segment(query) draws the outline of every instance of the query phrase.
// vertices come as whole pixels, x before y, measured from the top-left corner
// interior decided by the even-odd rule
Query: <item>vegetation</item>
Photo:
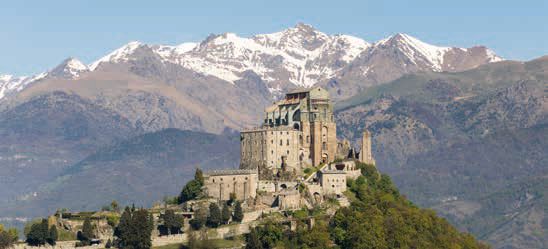
[[[207,219],[207,226],[210,227],[214,228],[218,227],[221,223],[222,218],[221,216],[221,212],[218,205],[214,203],[211,203],[209,207],[209,215]]]
[[[343,248],[481,248],[487,248],[487,246],[477,242],[472,236],[460,232],[453,227],[444,219],[440,218],[432,211],[418,208],[400,194],[387,175],[380,175],[374,166],[358,163],[363,175],[351,183],[350,190],[356,197],[351,206],[339,209],[330,222],[330,237],[335,243]]]
[[[153,223],[147,210],[143,209],[136,210],[126,207],[121,217],[120,222],[115,231],[115,235],[117,239],[114,244],[116,248],[129,249],[146,249],[151,248],[151,235],[153,228]]]
[[[231,211],[227,203],[225,202],[223,205],[221,213],[221,224],[228,224],[230,220],[232,213],[231,215]]]
[[[18,239],[18,233],[16,229],[14,228],[10,228],[6,230],[4,228],[2,224],[0,224],[0,249],[6,249],[11,247]]]
[[[25,236],[27,237],[26,241],[29,245],[34,246],[41,246],[47,243],[51,245],[55,245],[57,240],[57,230],[55,226],[56,225],[52,225],[50,229],[47,219],[42,219],[40,223],[33,222],[27,235]]]
[[[349,191],[348,195],[352,201],[350,206],[339,209],[331,219],[326,222],[322,221],[322,210],[299,210],[292,213],[298,223],[296,231],[290,231],[279,224],[269,221],[253,230],[247,237],[248,248],[374,248],[378,249],[399,248],[457,248],[480,249],[489,247],[476,241],[471,235],[459,232],[445,220],[439,217],[432,211],[418,208],[400,194],[387,175],[381,175],[373,165],[358,163],[357,165],[361,170],[363,175],[354,180],[348,181]],[[304,221],[311,215],[318,217],[315,225],[310,229]]]
[[[167,209],[164,214],[159,217],[163,220],[163,229],[168,235],[171,234],[175,233],[176,234],[180,233],[181,229],[183,226],[184,222],[184,218],[182,215],[178,215],[172,210]]]
[[[204,183],[203,173],[200,169],[196,169],[195,175],[194,179],[188,182],[187,183],[183,188],[180,194],[178,199],[179,203],[180,204],[190,200],[193,200],[200,196],[202,192],[202,188]]]
[[[235,203],[235,207],[233,216],[232,218],[233,222],[242,222],[242,221],[244,217],[243,210],[239,201],[236,201]]]

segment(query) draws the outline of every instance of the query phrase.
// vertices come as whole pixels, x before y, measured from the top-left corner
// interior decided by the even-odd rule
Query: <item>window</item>
[[[287,139],[287,146],[289,146],[289,139]]]
[[[271,140],[271,144],[273,144],[273,140]]]
[[[283,140],[280,139],[280,146],[284,145],[283,144]]]
[[[287,130],[286,134],[289,135],[289,132]]]
[[[271,150],[271,154],[273,154],[273,150]]]
[[[289,155],[290,151],[288,149],[287,151],[287,155]]]

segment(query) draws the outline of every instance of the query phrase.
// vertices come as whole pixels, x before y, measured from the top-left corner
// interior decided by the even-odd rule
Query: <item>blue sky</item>
[[[10,1],[3,1],[0,7],[0,74],[27,75],[44,71],[56,65],[67,57],[73,56],[87,63],[130,41],[137,40],[148,43],[175,44],[191,41],[199,41],[212,33],[234,32],[242,36],[279,31],[300,22],[310,24],[321,31],[330,34],[350,34],[372,42],[398,32],[407,33],[431,44],[466,47],[481,44],[491,48],[507,59],[528,60],[548,54],[548,2],[543,0],[499,1],[464,0],[458,1],[347,1],[343,0],[329,1],[288,1],[282,0],[226,1],[165,1],[161,0],[149,1],[102,0],[88,1],[26,1]]]

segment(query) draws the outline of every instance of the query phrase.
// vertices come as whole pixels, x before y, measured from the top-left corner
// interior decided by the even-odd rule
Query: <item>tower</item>
[[[371,150],[371,134],[368,130],[364,130],[362,134],[362,141],[361,150],[359,154],[359,160],[362,162],[369,164],[375,164],[375,160],[373,158]]]

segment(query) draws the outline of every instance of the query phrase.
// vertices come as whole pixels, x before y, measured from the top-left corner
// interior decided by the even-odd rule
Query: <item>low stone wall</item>
[[[75,243],[79,241],[58,241],[55,246],[47,245],[39,247],[31,246],[27,245],[26,243],[22,243],[14,245],[13,249],[38,249],[36,248],[45,249],[71,249],[76,248]],[[78,247],[78,249],[92,249],[105,248],[105,244],[99,244],[101,245],[97,245],[82,247]]]

